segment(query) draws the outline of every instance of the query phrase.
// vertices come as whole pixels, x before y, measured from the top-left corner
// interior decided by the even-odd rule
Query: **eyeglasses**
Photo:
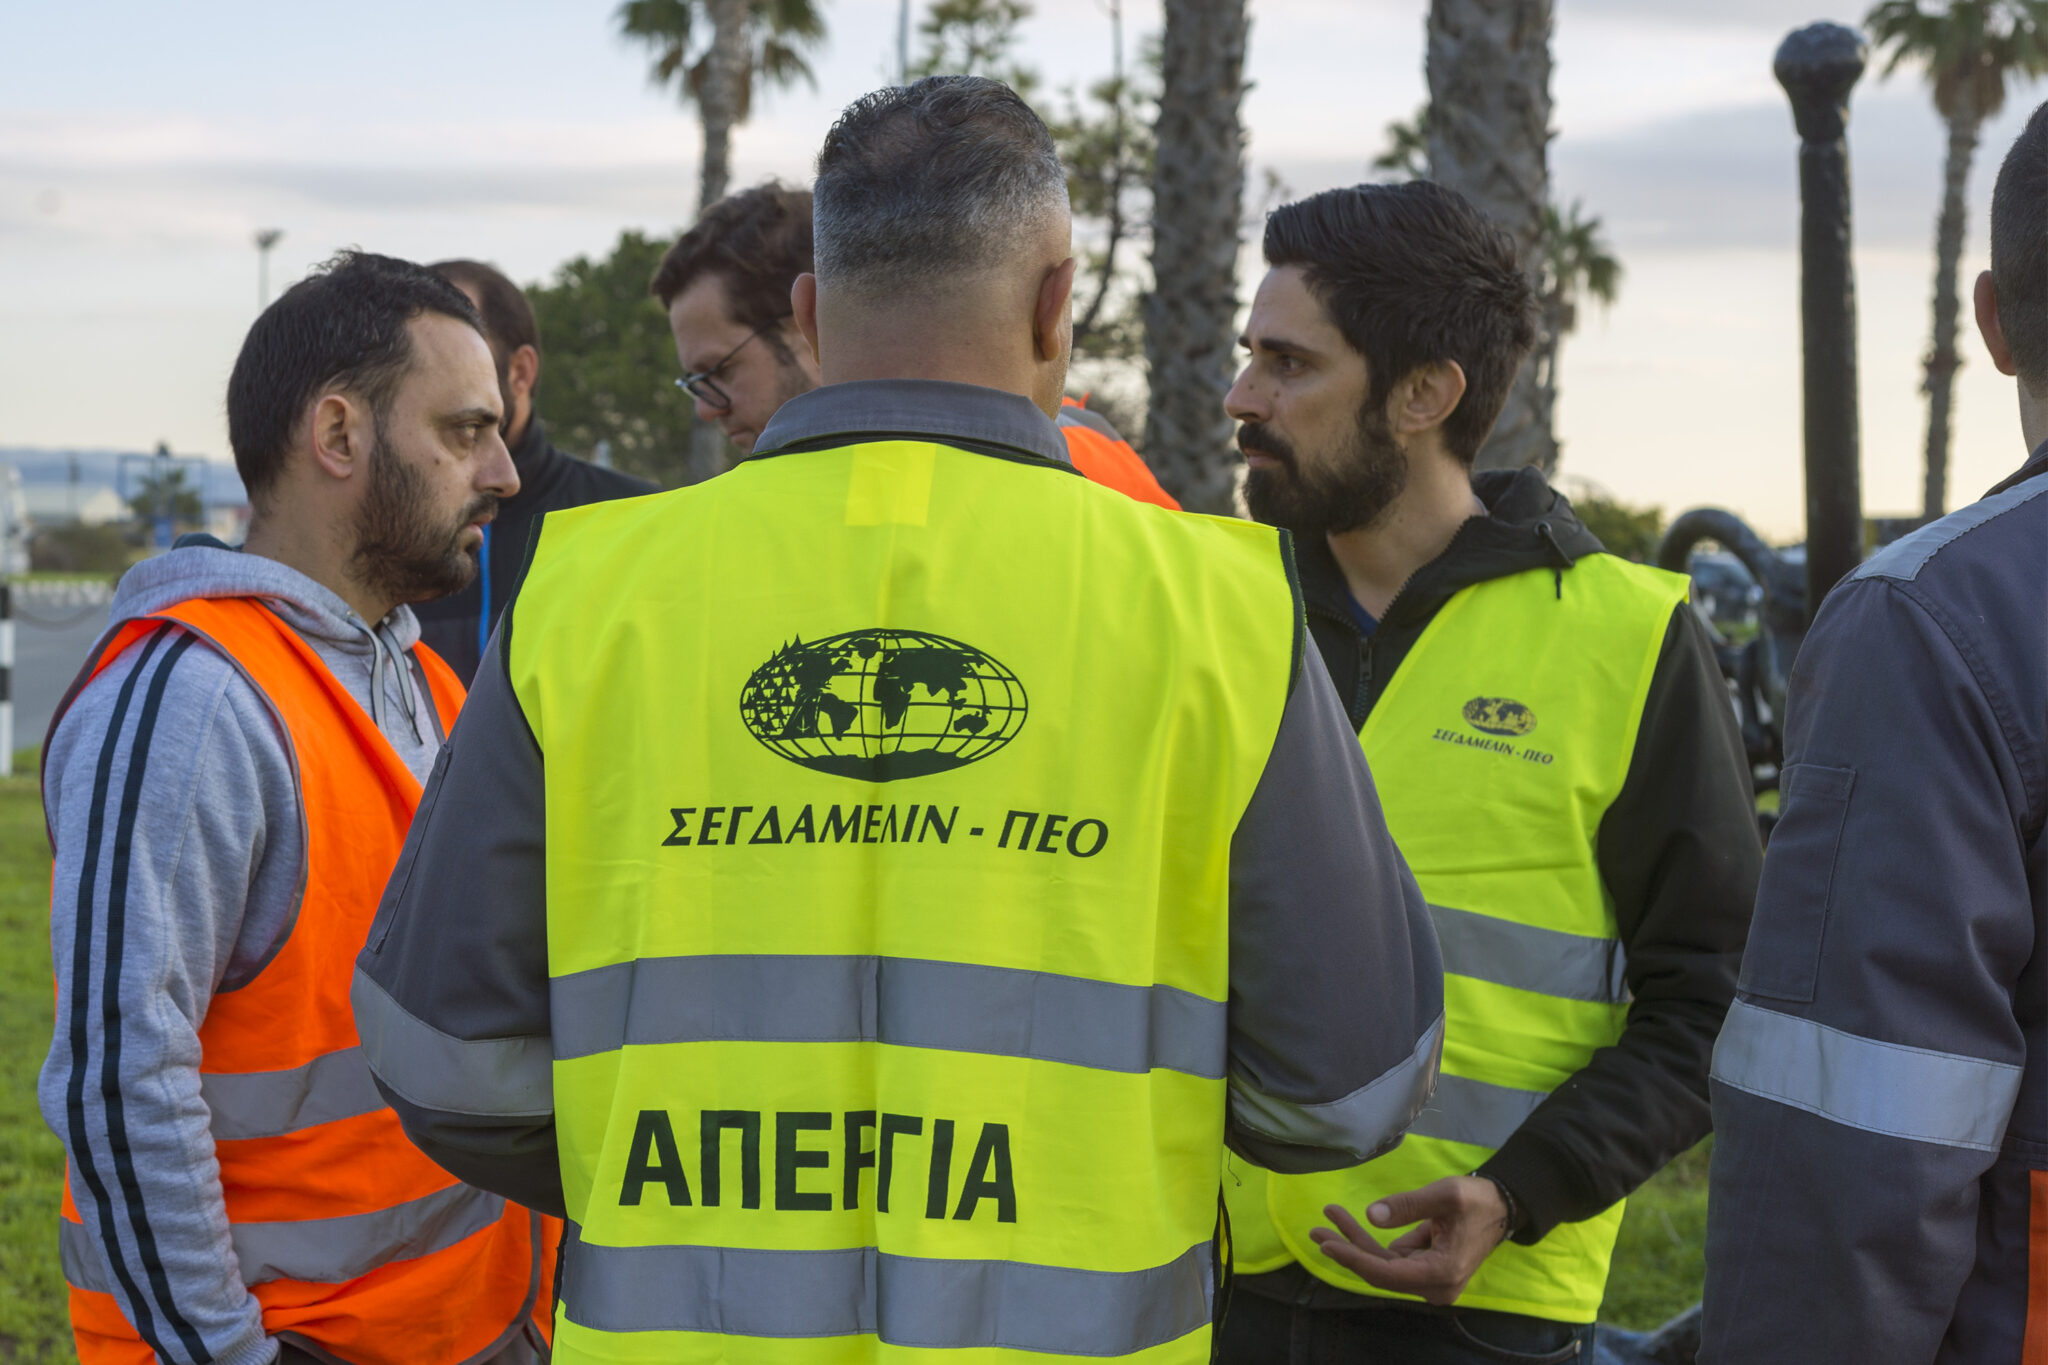
[[[781,325],[786,318],[776,319],[754,330],[722,358],[706,370],[688,374],[674,381],[675,385],[699,400],[719,410],[730,409],[733,399],[714,380],[752,340]]]

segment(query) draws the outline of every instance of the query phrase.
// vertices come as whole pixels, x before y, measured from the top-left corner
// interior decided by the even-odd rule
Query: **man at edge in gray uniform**
[[[2021,427],[2032,456],[1981,500],[1889,546],[1832,590],[1800,652],[1790,685],[1782,818],[1771,839],[1737,991],[1712,1063],[1714,1129],[1701,1361],[1717,1365],[1803,1365],[1821,1359],[1868,1365],[2004,1365],[2048,1359],[2048,877],[2048,241],[2048,104],[2034,112],[1999,173],[1991,213],[1991,267],[1975,284],[1976,322],[1995,366],[2017,380]]]

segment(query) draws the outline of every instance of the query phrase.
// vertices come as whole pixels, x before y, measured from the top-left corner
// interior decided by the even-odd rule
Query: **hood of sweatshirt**
[[[172,550],[136,564],[120,579],[110,610],[110,627],[197,598],[256,598],[288,624],[317,654],[421,778],[429,771],[441,737],[431,702],[415,677],[410,652],[419,640],[419,623],[409,607],[401,604],[374,625],[367,622],[335,592],[283,563],[226,546],[208,536],[185,536]]]
[[[1382,627],[1424,623],[1456,592],[1473,584],[1536,568],[1567,571],[1577,559],[1603,550],[1599,541],[1579,520],[1566,497],[1551,487],[1538,469],[1524,468],[1507,471],[1482,471],[1473,476],[1473,488],[1486,512],[1463,523],[1440,556],[1418,569],[1393,600]],[[1307,536],[1296,541],[1307,604],[1350,624],[1350,590],[1325,539]]]

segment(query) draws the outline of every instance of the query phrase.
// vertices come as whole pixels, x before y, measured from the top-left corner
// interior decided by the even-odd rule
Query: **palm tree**
[[[1166,0],[1161,89],[1155,135],[1152,241],[1153,290],[1144,304],[1145,342],[1150,388],[1145,436],[1146,455],[1168,488],[1192,511],[1228,512],[1234,499],[1236,472],[1232,455],[1233,425],[1222,405],[1233,375],[1237,300],[1236,273],[1243,213],[1245,138],[1241,115],[1248,28],[1246,0]]]
[[[1028,99],[1034,91],[1038,80],[1037,72],[1011,60],[1011,53],[1021,37],[1021,25],[1035,13],[1031,0],[934,0],[917,31],[926,44],[925,56],[909,66],[906,75],[911,79],[937,74],[976,75],[1000,80]]]
[[[1563,214],[1553,205],[1545,207],[1540,281],[1545,332],[1532,359],[1531,370],[1539,397],[1541,421],[1552,431],[1558,390],[1558,361],[1563,338],[1576,330],[1580,316],[1579,301],[1586,297],[1607,308],[1617,300],[1624,269],[1605,241],[1599,217],[1586,217],[1581,204],[1576,202]]]
[[[1429,146],[1430,106],[1425,102],[1410,120],[1395,120],[1386,126],[1387,145],[1370,164],[1370,169],[1408,180],[1424,180],[1429,178]]]
[[[800,79],[816,88],[815,76],[804,54],[821,43],[826,30],[815,0],[626,0],[615,13],[621,34],[645,43],[653,52],[649,78],[659,87],[674,84],[681,99],[698,107],[703,144],[698,210],[700,214],[725,195],[730,177],[731,130],[749,117],[756,81],[771,87],[788,87]],[[731,463],[722,432],[714,423],[691,423],[686,480],[694,483],[721,473]],[[699,41],[708,26],[709,41]]]
[[[748,119],[757,82],[768,87],[788,87],[801,80],[816,88],[815,76],[805,54],[822,43],[826,30],[816,0],[626,0],[615,13],[621,34],[646,44],[653,52],[649,75],[657,86],[675,85],[680,99],[697,105],[703,137],[699,212],[724,196],[730,177],[731,129]]]
[[[1427,72],[1431,115],[1427,128],[1428,162],[1434,180],[1460,192],[1509,234],[1532,275],[1540,273],[1545,210],[1549,202],[1547,154],[1552,108],[1550,39],[1553,27],[1553,0],[1432,0],[1427,23]],[[1553,469],[1558,451],[1531,365],[1523,366],[1505,409],[1477,462],[1481,469],[1533,465]]]
[[[1885,76],[1911,61],[1925,68],[1936,107],[1948,126],[1943,196],[1937,224],[1937,267],[1934,292],[1932,345],[1926,358],[1924,388],[1929,397],[1923,512],[1930,519],[1944,513],[1955,371],[1961,363],[1956,344],[1959,316],[1958,271],[1966,227],[1966,187],[1983,123],[2002,110],[2011,76],[2035,77],[2048,70],[2048,0],[1950,0],[1926,9],[1919,0],[1882,0],[1863,21],[1879,51],[1890,49]]]

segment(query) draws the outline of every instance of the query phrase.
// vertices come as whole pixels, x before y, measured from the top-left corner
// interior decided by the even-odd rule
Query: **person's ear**
[[[339,393],[327,393],[316,403],[309,425],[310,441],[314,466],[327,476],[339,480],[350,479],[368,457],[370,424],[366,413],[351,398]]]
[[[540,354],[533,345],[521,345],[510,357],[507,369],[508,385],[515,398],[531,395],[536,386],[540,370]],[[506,420],[510,421],[513,414],[507,413]]]
[[[1391,426],[1397,434],[1412,435],[1441,428],[1456,410],[1465,394],[1467,385],[1465,373],[1456,361],[1445,360],[1419,367],[1396,384],[1389,401]]]
[[[1980,334],[1996,368],[2005,376],[2017,376],[2017,368],[2002,327],[1994,279],[1991,271],[1985,270],[1976,279],[1973,298],[1975,315]]]
[[[1071,302],[1078,265],[1075,258],[1068,257],[1046,274],[1040,285],[1033,313],[1033,330],[1035,359],[1049,363],[1064,359],[1071,346],[1071,329],[1068,310]]]
[[[791,289],[791,302],[794,321],[810,350],[814,361],[821,362],[817,313],[817,279],[814,273],[807,272],[797,275]]]

